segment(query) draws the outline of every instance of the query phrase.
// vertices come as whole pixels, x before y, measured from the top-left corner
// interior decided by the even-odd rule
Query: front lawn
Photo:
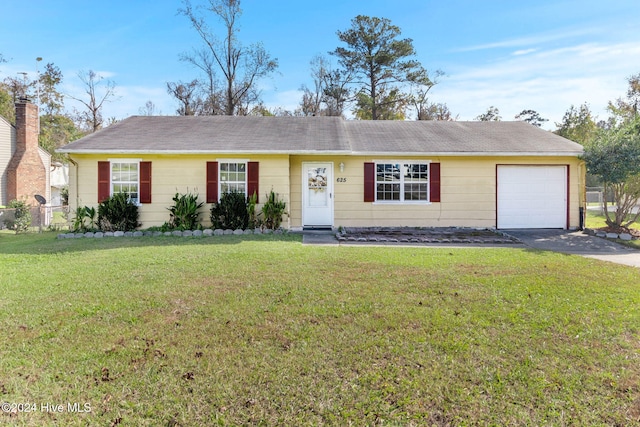
[[[640,283],[637,269],[568,255],[513,248],[451,248],[336,246],[302,246],[299,236],[226,236],[205,239],[175,238],[62,239],[47,235],[0,235],[0,402],[4,402],[0,422],[29,426],[54,425],[159,426],[256,425],[640,425]]]

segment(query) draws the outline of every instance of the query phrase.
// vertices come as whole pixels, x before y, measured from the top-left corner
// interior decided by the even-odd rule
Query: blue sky
[[[418,58],[427,69],[444,71],[446,75],[432,91],[432,101],[446,103],[459,120],[472,120],[492,105],[498,107],[504,120],[512,120],[522,109],[534,109],[550,121],[546,128],[552,129],[569,107],[587,102],[594,113],[604,119],[606,103],[625,94],[628,77],[640,72],[640,2],[636,0],[594,1],[590,0],[518,2],[445,1],[411,0],[400,1],[357,0],[292,1],[242,0],[243,15],[240,20],[240,39],[247,44],[261,41],[268,52],[279,60],[279,73],[261,82],[262,96],[267,106],[294,109],[302,96],[298,90],[302,84],[310,85],[309,64],[314,55],[330,52],[340,44],[335,31],[349,28],[351,19],[359,14],[388,18],[402,30],[402,37],[413,38]],[[4,3],[0,21],[0,52],[9,62],[0,65],[0,79],[26,71],[35,77],[37,57],[41,57],[40,70],[48,61],[56,64],[64,74],[63,92],[79,97],[82,89],[77,74],[80,70],[93,70],[116,83],[117,98],[105,106],[104,116],[121,119],[137,113],[149,99],[162,114],[174,114],[177,104],[166,92],[166,81],[189,81],[197,76],[197,71],[179,59],[180,54],[200,46],[201,42],[185,17],[178,14],[181,0],[80,1],[76,0],[12,0]],[[72,100],[66,99],[67,108],[73,106]],[[204,0],[192,0],[193,4],[199,4]]]

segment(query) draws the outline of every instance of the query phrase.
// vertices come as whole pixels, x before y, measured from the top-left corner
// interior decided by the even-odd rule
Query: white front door
[[[303,227],[333,227],[333,163],[302,163],[302,201],[303,205],[302,210]]]

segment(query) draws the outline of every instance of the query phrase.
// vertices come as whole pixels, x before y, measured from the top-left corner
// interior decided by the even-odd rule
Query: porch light
[[[339,165],[340,172],[344,172],[345,164],[342,162],[340,162]]]

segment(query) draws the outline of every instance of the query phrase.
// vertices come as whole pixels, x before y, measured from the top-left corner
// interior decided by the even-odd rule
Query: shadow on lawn
[[[246,242],[301,242],[302,236],[294,234],[246,235],[239,236],[231,235],[204,237],[152,236],[134,237],[77,238],[73,239],[58,239],[56,232],[46,232],[39,234],[18,234],[0,232],[0,263],[4,254],[28,254],[32,255],[90,251],[97,250],[106,250],[126,248],[134,248],[174,246],[227,245],[237,245]]]

